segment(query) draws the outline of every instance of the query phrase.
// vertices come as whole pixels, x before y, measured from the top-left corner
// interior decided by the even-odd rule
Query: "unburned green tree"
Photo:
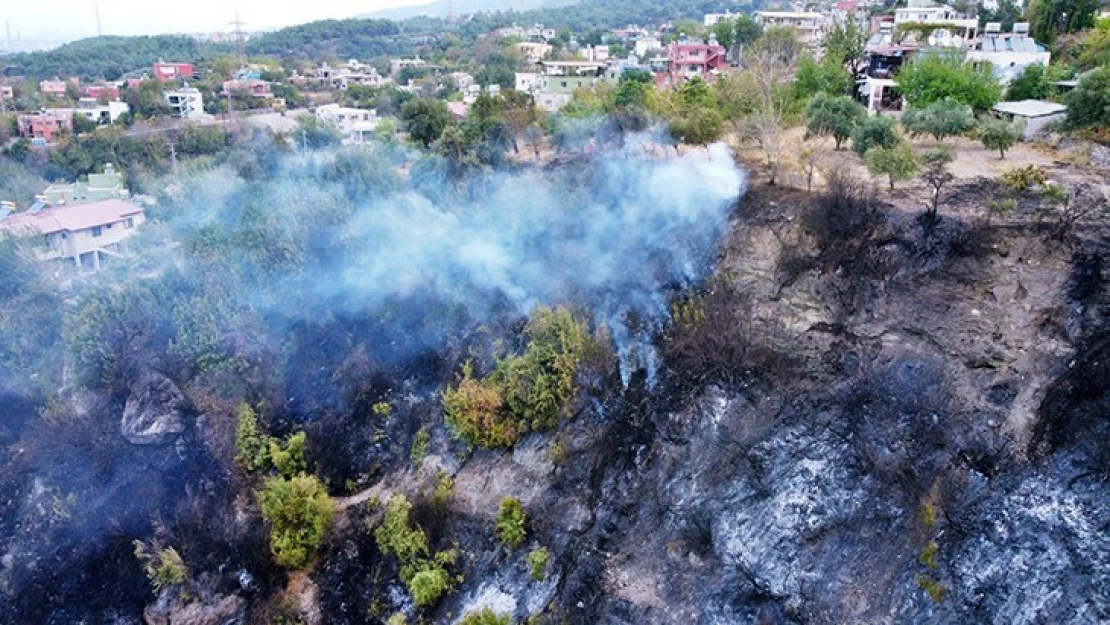
[[[952,99],[943,99],[931,103],[924,107],[910,107],[904,113],[901,120],[902,124],[912,136],[930,135],[940,143],[945,137],[963,135],[974,127],[974,117],[970,107]]]
[[[834,140],[836,150],[840,149],[841,145],[852,133],[856,125],[864,115],[864,109],[851,98],[846,96],[829,96],[822,93],[814,97],[807,108],[807,136],[831,136]]]
[[[427,147],[437,140],[451,121],[451,114],[444,102],[426,98],[416,98],[407,102],[402,106],[400,118],[404,129],[412,139]]]
[[[900,142],[892,148],[877,147],[867,152],[865,159],[870,173],[874,176],[887,176],[890,190],[894,189],[896,181],[909,180],[920,171],[921,166],[919,160],[909,145],[904,142]]]
[[[316,476],[300,474],[291,478],[275,477],[267,479],[258,496],[263,516],[270,526],[270,546],[275,559],[281,566],[292,569],[302,569],[310,563],[326,533],[335,512],[335,506],[324,486]]]
[[[500,505],[495,527],[498,537],[511,549],[515,549],[521,546],[527,538],[526,519],[524,511],[519,499],[512,497],[505,497]]]
[[[1000,159],[1005,159],[1005,151],[1014,145],[1021,138],[1022,132],[1020,127],[1015,123],[991,117],[986,117],[980,121],[976,128],[976,134],[986,149],[999,150]]]
[[[852,134],[852,150],[862,158],[871,149],[877,147],[892,148],[901,141],[894,118],[883,116],[874,116],[862,119],[856,126]]]

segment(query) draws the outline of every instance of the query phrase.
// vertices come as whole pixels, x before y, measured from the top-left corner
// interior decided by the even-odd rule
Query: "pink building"
[[[168,63],[160,61],[153,65],[153,73],[155,78],[160,82],[166,82],[176,80],[192,79],[195,74],[195,69],[192,63]]]
[[[40,138],[49,142],[53,140],[57,134],[63,131],[72,131],[72,112],[49,112],[46,111],[34,114],[22,114],[18,116],[17,121],[19,136],[26,138]]]
[[[55,97],[64,97],[66,93],[67,82],[56,77],[51,80],[44,80],[39,83],[40,91],[45,95]],[[73,78],[68,81],[76,85],[80,84],[77,78]]]
[[[99,99],[105,97],[110,100],[119,100],[120,96],[120,90],[118,86],[107,84],[98,84],[96,85],[87,85],[82,91],[83,97],[95,99]]]
[[[671,44],[667,46],[667,59],[671,84],[678,85],[695,76],[699,76],[706,80],[710,79],[713,73],[726,65],[725,48],[712,41],[708,44],[697,40],[689,40]]]

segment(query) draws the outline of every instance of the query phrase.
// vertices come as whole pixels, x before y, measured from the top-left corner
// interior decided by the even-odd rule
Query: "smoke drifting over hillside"
[[[221,169],[185,182],[191,191],[179,200],[178,215],[201,215],[189,226],[200,231],[218,223],[220,232],[266,231],[265,249],[252,251],[243,243],[244,266],[257,265],[266,275],[257,304],[279,316],[296,317],[310,311],[347,315],[365,314],[400,302],[431,301],[483,323],[498,311],[526,315],[535,305],[574,304],[592,313],[597,323],[609,326],[620,348],[634,356],[629,325],[655,331],[667,315],[666,294],[701,278],[709,271],[716,243],[746,182],[724,145],[681,156],[649,157],[634,149],[601,153],[586,161],[542,171],[500,172],[452,183],[433,162],[417,163],[407,180],[388,174],[384,160],[367,162],[348,153],[325,153],[289,158],[267,181],[245,182]],[[416,316],[428,311],[408,310]]]

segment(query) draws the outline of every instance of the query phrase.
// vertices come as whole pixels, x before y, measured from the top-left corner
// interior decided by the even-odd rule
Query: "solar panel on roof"
[[[37,213],[42,210],[46,206],[44,202],[37,201],[28,209],[28,213],[33,214]]]
[[[0,220],[4,219],[5,218],[12,213],[12,210],[7,208],[2,208],[4,209],[0,209]]]

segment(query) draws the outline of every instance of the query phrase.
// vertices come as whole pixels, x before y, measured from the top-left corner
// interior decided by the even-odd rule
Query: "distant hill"
[[[195,62],[212,55],[228,52],[231,48],[226,45],[203,44],[190,37],[177,35],[159,35],[155,36],[103,36],[74,41],[51,50],[10,54],[2,58],[8,75],[24,75],[35,78],[46,78],[54,76],[78,76],[84,79],[103,79],[116,80],[126,73],[150,69],[156,60]]]
[[[522,11],[543,8],[549,8],[574,4],[580,0],[454,0],[453,12],[457,15],[462,15],[483,12],[494,12],[511,10]],[[421,16],[444,18],[448,17],[452,9],[452,0],[438,0],[424,4],[377,11],[358,17],[398,20],[403,20]]]
[[[691,19],[699,21],[709,12],[757,10],[766,0],[581,0],[513,0],[513,12],[506,13],[495,10],[504,6],[504,0],[455,0],[458,15],[475,10],[494,9],[451,22],[441,17],[412,17],[402,20],[368,19],[322,20],[285,28],[254,37],[247,44],[248,53],[288,58],[293,57],[317,61],[335,58],[372,59],[379,56],[428,54],[429,41],[446,32],[454,32],[466,42],[501,25],[538,23],[579,32],[595,29],[610,29],[630,24],[653,25],[669,20]],[[79,75],[83,78],[117,78],[123,74],[146,69],[158,59],[194,62],[232,51],[229,44],[205,44],[184,36],[163,35],[135,37],[99,37],[72,42],[50,51],[14,54],[0,58],[9,67],[7,73],[39,77]],[[437,0],[426,7],[445,7],[447,0]],[[523,10],[519,7],[530,5],[541,7]]]

